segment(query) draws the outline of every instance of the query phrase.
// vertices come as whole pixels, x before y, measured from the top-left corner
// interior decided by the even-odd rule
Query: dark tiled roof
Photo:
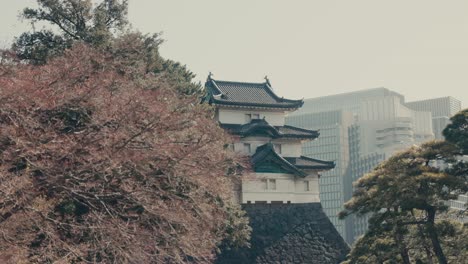
[[[334,168],[336,164],[332,161],[325,161],[317,159],[310,158],[308,157],[302,156],[300,157],[285,157],[284,159],[286,160],[297,167],[301,169],[305,169],[324,170],[329,170]]]
[[[320,133],[318,131],[314,130],[310,130],[296,127],[287,125],[283,126],[276,126],[276,127],[284,137],[297,137],[302,136],[306,138],[310,138],[309,137],[314,139],[318,137]]]
[[[303,105],[303,100],[292,100],[278,97],[273,91],[268,81],[261,83],[251,83],[241,82],[221,81],[215,80],[209,77],[205,85],[207,93],[205,100],[211,103],[222,105],[245,106],[255,107],[276,108],[296,109]]]
[[[221,127],[225,129],[230,133],[244,137],[252,135],[265,135],[269,136],[273,138],[291,138],[312,139],[316,139],[319,135],[318,131],[299,128],[291,126],[273,126],[269,124],[266,120],[262,119],[254,119],[249,123],[241,125],[239,124],[221,124]]]
[[[334,162],[326,161],[310,158],[304,156],[298,157],[283,157],[275,151],[272,143],[267,143],[257,148],[256,153],[252,157],[252,161],[254,169],[259,165],[263,163],[275,164],[280,167],[285,171],[292,174],[303,177],[307,176],[307,173],[303,170],[329,170],[334,168],[335,166]]]

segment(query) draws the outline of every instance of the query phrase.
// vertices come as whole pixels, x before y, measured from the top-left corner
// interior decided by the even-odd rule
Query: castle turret
[[[244,179],[237,198],[249,218],[249,224],[252,228],[251,247],[232,250],[223,250],[216,263],[340,263],[350,250],[323,211],[319,198],[319,173],[335,168],[335,163],[302,156],[302,142],[318,139],[319,131],[285,125],[285,118],[287,114],[296,110],[303,105],[303,100],[292,100],[279,97],[274,92],[267,77],[263,83],[236,82],[213,80],[210,75],[207,80],[205,101],[215,106],[216,112],[215,118],[225,130],[233,136],[233,149],[251,157],[253,175]]]
[[[243,181],[240,196],[240,202],[244,204],[255,203],[306,203],[319,202],[319,190],[318,181],[320,172],[333,169],[335,165],[332,161],[324,161],[303,156],[301,152],[302,143],[318,138],[318,131],[306,129],[285,125],[285,118],[287,114],[300,108],[303,104],[303,100],[292,100],[276,96],[267,77],[263,83],[251,83],[214,80],[210,74],[205,85],[206,91],[205,101],[215,106],[216,110],[215,118],[226,131],[235,136],[235,141],[232,146],[234,150],[250,156],[254,173],[253,177],[248,177]]]

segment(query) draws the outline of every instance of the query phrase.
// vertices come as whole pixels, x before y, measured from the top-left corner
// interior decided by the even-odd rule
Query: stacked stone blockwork
[[[272,263],[298,263],[329,264],[340,263],[345,257],[349,250],[347,245],[339,234],[323,211],[320,203],[305,203],[303,204],[253,204],[243,205],[243,209],[246,211],[250,218],[250,224],[253,230],[251,244],[251,248],[246,248],[228,251],[223,251],[216,262],[222,264],[247,263],[259,263],[263,264]]]

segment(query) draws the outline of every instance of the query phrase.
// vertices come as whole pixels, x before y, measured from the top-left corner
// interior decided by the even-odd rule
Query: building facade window
[[[245,143],[243,144],[244,152],[245,153],[250,154],[251,152],[251,144],[249,143]]]
[[[268,182],[268,189],[271,190],[276,190],[276,179],[269,179]]]
[[[308,192],[309,190],[310,192],[310,181],[304,181],[304,191]]]
[[[273,144],[274,148],[275,151],[280,154],[282,153],[282,148],[281,144]]]
[[[250,114],[245,114],[245,121],[246,123],[250,123],[251,121],[256,119],[260,119],[260,114],[258,113],[248,113]]]
[[[260,182],[260,189],[264,190],[268,190],[268,184],[267,179],[262,179]]]
[[[246,123],[250,123],[252,119],[252,115],[250,114],[245,114],[245,121]]]
[[[277,186],[276,183],[276,179],[262,179],[260,185],[261,183],[261,189],[266,190],[276,190]]]

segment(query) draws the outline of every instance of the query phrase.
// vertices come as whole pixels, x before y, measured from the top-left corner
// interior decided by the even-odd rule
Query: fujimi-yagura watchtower
[[[273,263],[277,261],[284,263],[336,263],[341,260],[349,249],[322,210],[319,197],[319,172],[334,169],[335,164],[331,161],[324,161],[303,156],[301,146],[304,141],[317,139],[319,135],[318,131],[311,130],[285,125],[285,118],[288,113],[296,110],[303,105],[303,100],[291,100],[280,97],[275,94],[267,78],[261,83],[236,82],[215,80],[209,74],[205,86],[206,94],[203,101],[215,106],[216,110],[215,118],[225,130],[234,136],[235,141],[232,145],[233,150],[250,156],[254,173],[243,182],[236,198],[250,217],[250,224],[253,228],[251,249],[239,249],[234,252],[223,252],[217,262],[222,263]]]

